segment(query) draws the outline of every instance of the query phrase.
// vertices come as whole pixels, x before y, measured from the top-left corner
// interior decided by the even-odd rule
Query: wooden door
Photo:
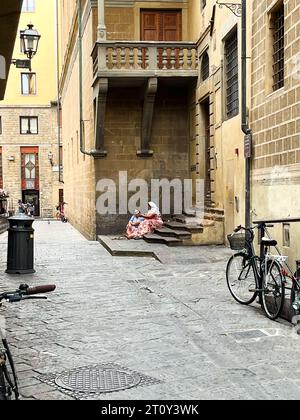
[[[182,18],[181,11],[175,10],[150,10],[145,10],[141,12],[141,41],[182,41]]]
[[[175,10],[149,10],[141,12],[141,41],[157,41],[174,42],[182,40],[182,16],[181,11]],[[163,70],[163,49],[158,49],[158,68]],[[171,68],[171,50],[167,49],[167,68]],[[177,61],[179,60],[179,51],[176,51]],[[143,61],[145,64],[145,52],[143,52]],[[176,63],[174,67],[178,68],[178,63]]]

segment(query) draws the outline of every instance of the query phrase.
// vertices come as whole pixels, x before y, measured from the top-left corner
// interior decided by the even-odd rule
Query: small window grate
[[[273,32],[273,91],[276,91],[284,86],[284,37],[285,33],[284,26],[284,4],[274,13],[273,18],[273,23],[274,27]]]
[[[239,114],[239,92],[238,69],[238,47],[237,30],[225,41],[225,54],[226,64],[225,68],[226,76],[226,110],[227,118],[231,118]]]

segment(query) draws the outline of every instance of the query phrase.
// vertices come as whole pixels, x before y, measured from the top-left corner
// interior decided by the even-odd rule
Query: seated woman
[[[163,223],[159,209],[155,203],[151,202],[148,203],[149,211],[145,214],[141,216],[145,218],[145,220],[140,223],[139,224],[133,236],[134,239],[142,239],[144,235],[151,233],[153,233],[155,229],[158,229],[162,227]]]
[[[127,226],[126,233],[126,237],[129,239],[135,238],[138,228],[141,222],[144,221],[144,216],[143,218],[139,210],[135,210],[134,214],[130,219]]]

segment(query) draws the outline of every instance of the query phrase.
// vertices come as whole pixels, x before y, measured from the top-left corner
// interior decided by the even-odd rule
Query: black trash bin
[[[9,224],[8,235],[7,267],[6,273],[13,274],[29,274],[35,272],[34,267],[34,230],[32,226],[34,219],[24,214],[19,214],[8,219]]]

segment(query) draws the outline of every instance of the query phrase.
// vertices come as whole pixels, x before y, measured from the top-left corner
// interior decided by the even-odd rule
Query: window
[[[34,73],[22,73],[21,76],[21,89],[22,95],[35,95],[36,93],[36,74]]]
[[[2,118],[0,115],[0,135],[2,135]]]
[[[280,3],[279,7],[271,13],[271,23],[272,39],[273,49],[272,54],[273,58],[272,62],[273,64],[272,68],[273,86],[273,91],[275,91],[283,87],[284,87],[284,61],[285,56],[284,45],[284,37],[285,33],[284,22],[284,4]]]
[[[22,186],[22,190],[39,190],[39,151],[38,147],[21,147],[21,172]]]
[[[23,134],[38,134],[38,118],[36,117],[20,117],[20,133]]]
[[[210,71],[209,66],[209,56],[207,52],[205,52],[202,57],[201,66],[201,73],[202,81],[204,81],[207,79],[208,79]]]
[[[225,41],[225,61],[226,97],[226,114],[227,118],[231,118],[239,114],[239,90],[238,71],[239,73],[238,64],[238,45],[237,28]]]
[[[30,13],[35,12],[35,0],[23,0],[23,3],[22,12],[26,12]]]

